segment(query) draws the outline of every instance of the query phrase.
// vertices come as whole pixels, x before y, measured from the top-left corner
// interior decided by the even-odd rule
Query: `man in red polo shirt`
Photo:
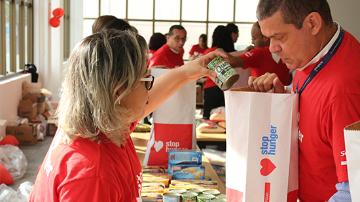
[[[337,24],[333,22],[329,6],[326,0],[307,1],[303,0],[260,0],[257,11],[260,26],[263,34],[271,39],[270,51],[279,55],[290,69],[297,69],[294,80],[294,89],[300,97],[299,143],[300,147],[299,166],[299,197],[302,202],[321,202],[325,201],[334,202],[351,202],[349,189],[344,139],[344,127],[360,119],[360,42],[349,33],[345,31]],[[275,74],[267,73],[249,82],[256,90],[267,91],[274,88],[276,92],[283,92],[284,88]]]
[[[183,47],[186,41],[186,37],[187,33],[184,27],[180,25],[174,25],[170,27],[169,32],[167,38],[167,43],[155,52],[149,62],[149,68],[167,68],[169,69],[174,68],[180,66],[184,64],[183,59],[184,50]]]

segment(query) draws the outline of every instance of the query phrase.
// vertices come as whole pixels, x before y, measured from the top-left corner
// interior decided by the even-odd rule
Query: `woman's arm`
[[[226,53],[222,51],[215,51],[189,62],[180,67],[172,69],[165,74],[155,79],[154,86],[149,92],[149,102],[146,107],[144,117],[152,112],[168,98],[172,95],[179,89],[187,83],[198,79],[204,76],[211,76],[215,77],[216,73],[208,69],[207,70],[207,65],[211,60],[217,56],[220,56],[225,58],[228,57]]]

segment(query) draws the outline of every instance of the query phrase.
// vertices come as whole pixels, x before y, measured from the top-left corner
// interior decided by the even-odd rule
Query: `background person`
[[[161,68],[166,68],[170,69],[173,68],[178,67],[184,64],[183,57],[184,51],[183,47],[186,41],[186,39],[187,33],[184,27],[180,25],[174,25],[170,27],[167,38],[167,43],[164,45],[154,53],[152,58],[149,61],[149,68],[154,68],[152,67]]]
[[[192,60],[204,54],[204,52],[208,49],[207,42],[207,36],[206,34],[202,34],[199,36],[199,40],[198,44],[193,45],[189,52],[190,60]]]

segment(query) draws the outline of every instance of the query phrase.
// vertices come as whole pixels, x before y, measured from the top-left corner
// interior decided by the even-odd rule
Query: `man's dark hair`
[[[168,34],[170,37],[173,33],[173,30],[177,29],[180,30],[185,30],[186,31],[184,27],[181,25],[172,25],[169,30]]]
[[[306,16],[312,12],[316,12],[319,13],[326,25],[332,25],[333,21],[329,5],[327,0],[260,0],[257,9],[257,17],[259,21],[272,16],[275,13],[280,10],[285,23],[294,24],[296,28],[300,29],[303,25],[303,22]]]
[[[166,43],[166,39],[165,35],[162,34],[162,33],[156,32],[158,33],[154,33],[150,38],[149,43],[149,49],[152,50],[156,51],[157,50],[161,47]]]
[[[124,20],[123,20],[111,15],[102,15],[104,16],[99,16],[95,21],[92,26],[92,32],[95,33],[105,30],[114,29],[122,31],[128,30],[132,31],[136,33],[134,29],[129,23]]]
[[[206,42],[207,42],[207,35],[206,34],[202,34],[198,37],[201,38]]]
[[[225,26],[221,25],[220,25],[215,28],[215,29],[212,36],[212,47],[222,48],[225,52],[231,52],[235,51],[234,44],[232,40],[231,34],[228,29]]]
[[[226,27],[230,33],[238,33],[239,31],[238,26],[233,23],[228,23],[226,26]]]

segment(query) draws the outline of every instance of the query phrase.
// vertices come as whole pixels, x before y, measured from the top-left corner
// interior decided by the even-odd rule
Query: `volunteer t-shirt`
[[[243,61],[243,67],[246,68],[251,68],[251,75],[257,77],[258,77],[268,72],[271,73],[275,73],[283,84],[286,85],[290,85],[292,78],[291,73],[290,75],[289,70],[286,66],[281,60],[277,61],[275,61],[270,51],[269,52],[269,47],[257,47],[253,49],[240,55],[240,57]]]
[[[346,31],[343,40],[337,51],[326,66],[320,71],[304,90],[301,96],[300,101],[299,139],[300,151],[299,193],[302,201],[309,202],[327,201],[336,191],[335,186],[336,182],[343,182],[348,181],[346,156],[344,142],[344,127],[360,119],[360,43]],[[308,75],[319,62],[306,67],[303,71],[297,71],[294,80],[294,91],[298,84],[300,89]]]
[[[204,52],[208,49],[204,48],[202,48],[198,45],[200,44],[195,44],[197,45],[193,45],[189,52],[189,55],[192,56],[195,54],[196,56],[196,52],[198,54],[204,54]]]
[[[180,49],[179,53],[176,53],[170,49],[170,47],[166,44],[165,44],[153,54],[149,61],[149,68],[155,67],[168,68],[174,68],[180,66],[182,66],[184,63],[183,59],[184,49]]]
[[[30,197],[30,201],[71,201],[86,202],[95,201],[109,202],[116,201],[131,202],[140,200],[142,177],[141,165],[137,157],[133,143],[129,136],[124,145],[119,147],[113,143],[104,135],[100,133],[100,137],[98,141],[93,141],[83,138],[78,138],[71,144],[53,143],[48,152],[40,169]],[[54,139],[55,142],[60,140],[63,133],[59,132]]]

